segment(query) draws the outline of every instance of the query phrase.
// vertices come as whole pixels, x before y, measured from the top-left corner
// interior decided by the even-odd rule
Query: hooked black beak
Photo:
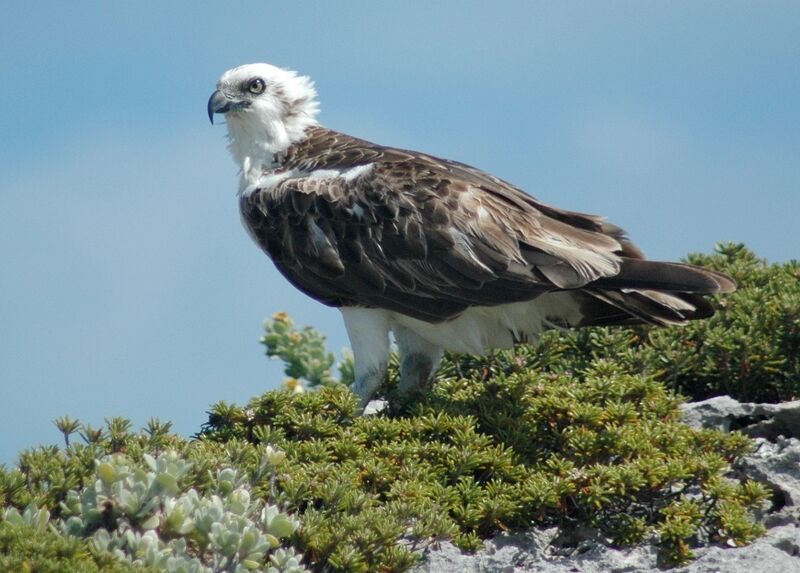
[[[219,90],[216,90],[211,96],[208,101],[207,108],[209,120],[213,124],[215,114],[223,114],[231,111],[235,111],[249,106],[249,102],[234,100]]]

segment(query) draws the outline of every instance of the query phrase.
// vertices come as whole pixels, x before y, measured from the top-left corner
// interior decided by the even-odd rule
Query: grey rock
[[[772,515],[767,518],[766,525],[778,524],[787,517],[796,517],[800,503],[800,440],[793,438],[785,438],[779,437],[774,443],[762,438],[755,438],[756,449],[753,453],[745,457],[739,464],[737,469],[743,476],[766,484],[773,492],[773,502]]]
[[[675,573],[800,573],[800,452],[800,401],[778,404],[743,404],[727,396],[684,405],[684,422],[694,427],[714,428],[725,431],[739,430],[755,438],[756,449],[735,467],[736,477],[753,479],[766,484],[773,492],[772,507],[764,518],[768,532],[749,546],[736,548],[717,546],[703,547],[695,550],[696,560],[686,566],[670,570]],[[414,573],[659,573],[656,547],[652,545],[620,550],[611,548],[597,538],[587,538],[569,555],[557,547],[558,531],[552,528],[533,530],[522,534],[501,535],[487,541],[482,549],[474,554],[465,554],[452,544],[444,543],[427,551],[424,561]]]
[[[756,543],[767,543],[772,546],[783,551],[788,555],[796,558],[800,557],[800,524],[795,522],[791,524],[773,528],[760,540]]]
[[[378,414],[384,410],[388,405],[388,401],[384,400],[371,400],[366,406],[363,413],[364,416],[369,416]]]
[[[762,437],[774,441],[779,436],[800,438],[800,400],[777,404],[741,403],[728,396],[721,396],[699,402],[687,403],[682,406],[684,420],[689,426],[712,428],[724,431],[738,430],[752,437]]]
[[[621,550],[616,550],[597,543],[583,553],[564,556],[555,555],[547,540],[554,537],[553,530],[538,530],[524,534],[500,536],[487,542],[482,550],[473,555],[462,553],[450,543],[444,543],[435,550],[429,551],[423,564],[416,569],[416,573],[661,573],[657,560],[657,549],[653,545]],[[771,530],[766,535],[749,546],[738,548],[708,547],[696,550],[697,559],[687,566],[672,569],[672,573],[800,573],[800,529],[795,525],[785,525]]]
[[[741,403],[727,396],[721,396],[700,402],[684,404],[683,409],[684,422],[693,427],[715,428],[724,431],[738,430],[754,438],[756,449],[754,453],[744,458],[737,469],[741,475],[764,483],[773,491],[773,506],[771,514],[764,520],[767,526],[778,525],[796,519],[800,501],[800,440],[800,401],[772,404]]]
[[[797,554],[800,550],[800,529],[794,524],[773,528],[763,537],[746,547],[734,548],[709,547],[698,551],[699,559],[685,567],[674,569],[674,573],[787,573],[800,573],[800,559]]]

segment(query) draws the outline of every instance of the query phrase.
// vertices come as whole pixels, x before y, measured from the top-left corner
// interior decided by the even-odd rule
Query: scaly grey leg
[[[393,330],[400,356],[400,380],[398,386],[398,392],[403,395],[416,390],[424,390],[428,385],[440,363],[443,353],[442,349],[425,340],[409,329],[396,326]]]
[[[352,383],[349,389],[359,397],[358,413],[362,413],[371,400],[375,393],[384,381],[386,372],[386,365],[384,364],[382,369],[377,369],[371,370],[357,377],[353,384]]]

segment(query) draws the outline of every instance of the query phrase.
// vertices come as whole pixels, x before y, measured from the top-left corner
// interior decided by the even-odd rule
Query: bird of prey
[[[418,152],[383,146],[325,128],[316,119],[320,107],[310,78],[269,64],[261,63],[239,66],[222,74],[206,108],[212,124],[215,114],[225,114],[231,155],[241,168],[239,199],[244,227],[290,283],[317,301],[340,309],[353,349],[356,379],[352,387],[364,408],[383,381],[390,353],[390,334],[400,353],[400,393],[427,385],[445,350],[479,354],[531,340],[546,329],[621,324],[679,324],[713,315],[713,308],[702,295],[735,291],[735,282],[725,275],[687,264],[648,261],[622,230],[598,216],[563,210],[541,202],[510,183],[468,165]]]

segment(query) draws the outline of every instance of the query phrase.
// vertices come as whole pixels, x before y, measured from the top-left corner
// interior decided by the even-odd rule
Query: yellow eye
[[[248,90],[251,94],[258,95],[264,92],[266,86],[264,80],[260,78],[257,78],[250,81],[248,85]]]

